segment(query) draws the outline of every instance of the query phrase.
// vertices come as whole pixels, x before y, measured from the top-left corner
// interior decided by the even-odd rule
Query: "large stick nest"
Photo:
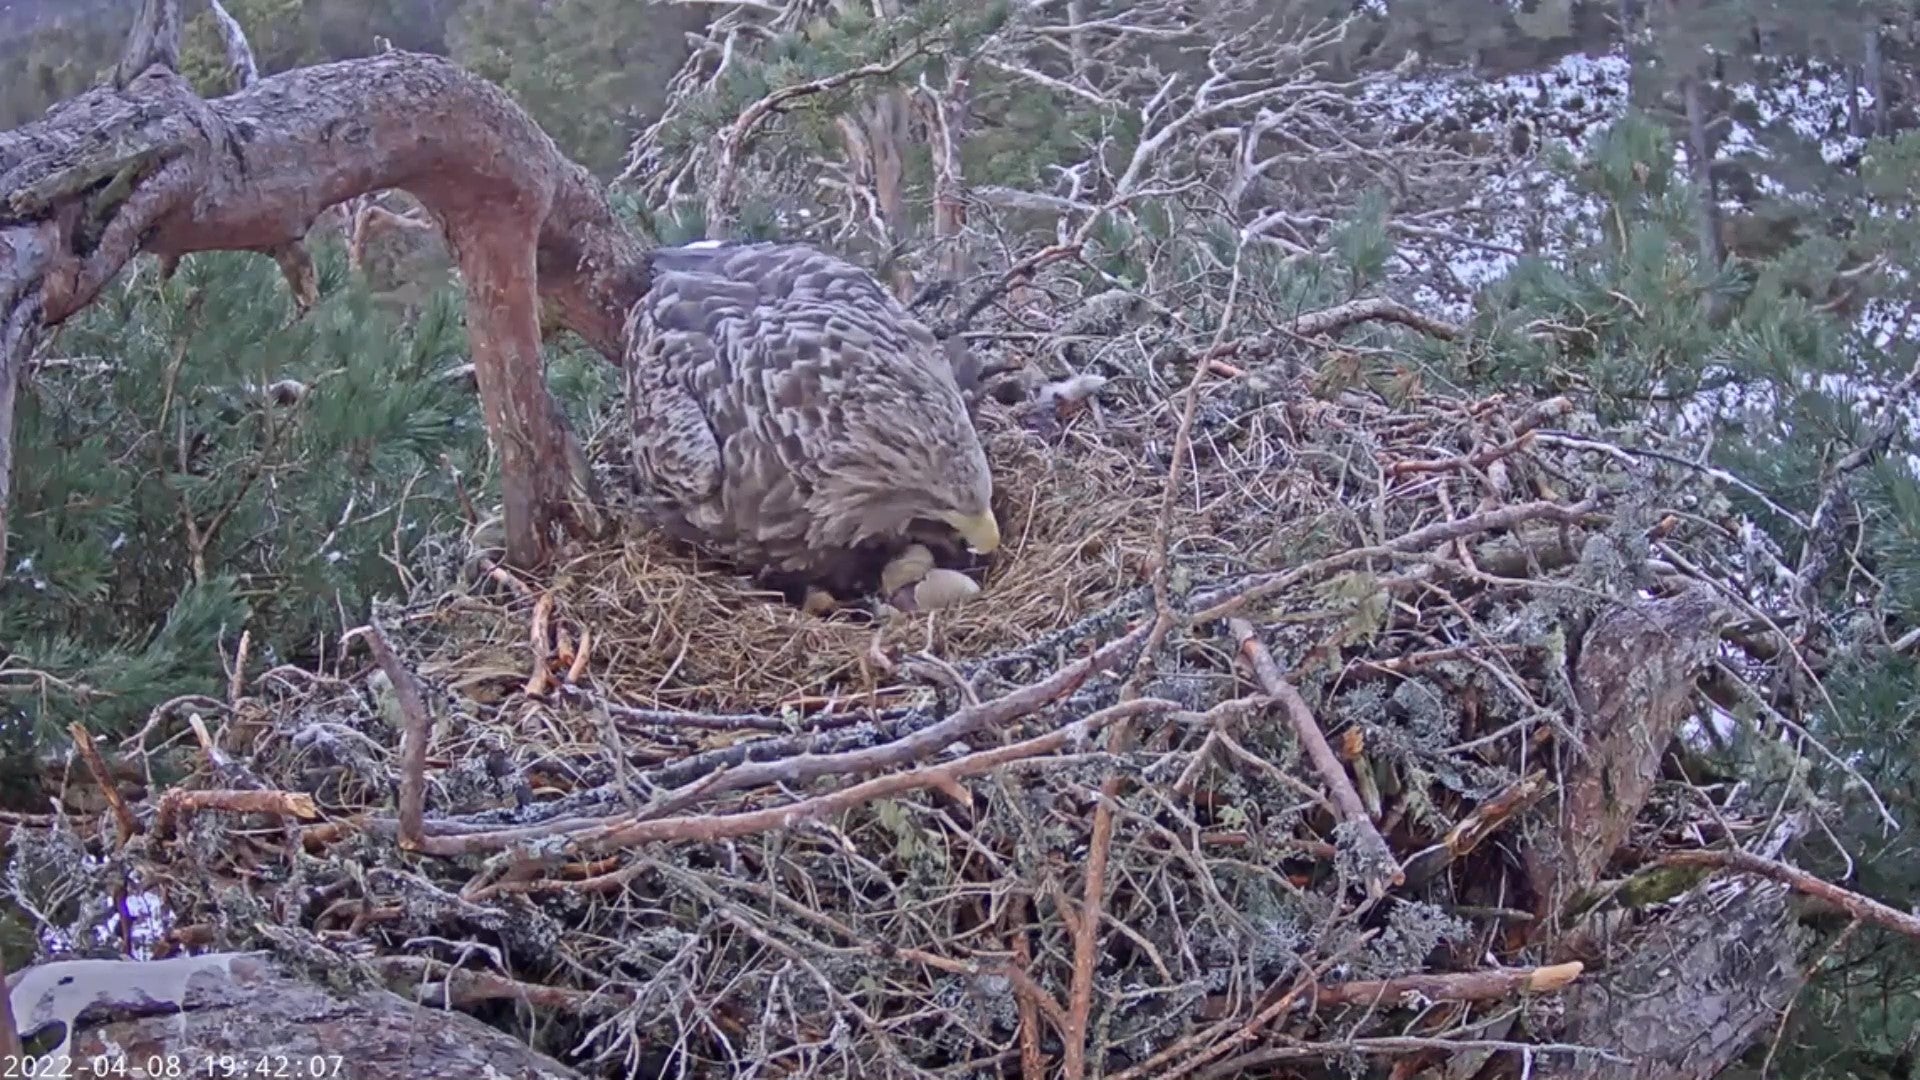
[[[74,897],[157,893],[165,907],[158,949],[270,947],[308,964],[476,1010],[601,1076],[690,1074],[913,1075],[1031,1071],[1081,1043],[1109,1075],[1177,1075],[1227,1067],[1256,1050],[1271,1061],[1418,1052],[1420,1040],[1314,1048],[1374,1031],[1418,986],[1377,980],[1539,964],[1527,927],[1548,909],[1513,854],[1557,803],[1550,774],[1579,730],[1568,654],[1593,616],[1685,577],[1739,556],[1695,470],[1619,451],[1557,402],[1462,398],[1411,387],[1397,406],[1368,389],[1145,353],[1085,409],[990,406],[985,419],[1006,543],[972,602],[930,614],[814,617],[668,548],[642,528],[570,557],[547,582],[516,581],[449,545],[443,575],[380,619],[400,683],[357,648],[319,673],[279,667],[235,684],[234,697],[164,709],[140,741],[152,763],[183,773],[164,795],[128,807],[129,838],[110,811],[16,832],[15,888],[48,923],[82,935],[128,921]],[[1494,1000],[1573,977],[1563,966],[1465,994],[1427,985],[1414,1029],[1424,1038],[1481,1037],[1492,1017],[1519,1042],[1547,1039],[1539,1005]],[[424,852],[396,845],[403,737],[415,674],[433,721],[424,761]],[[1268,660],[1341,760],[1369,823],[1357,826],[1303,747],[1299,723],[1251,666]],[[597,440],[609,488],[620,487],[620,439]],[[1645,834],[1686,829],[1688,810],[1665,805]],[[1228,614],[1255,629],[1244,648],[1229,631]],[[1314,974],[1319,1002],[1285,992]]]

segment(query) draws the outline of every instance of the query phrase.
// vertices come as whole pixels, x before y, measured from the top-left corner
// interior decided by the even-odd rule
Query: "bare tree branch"
[[[1900,911],[1863,895],[1830,883],[1812,874],[1778,861],[1740,850],[1675,852],[1660,856],[1658,863],[1665,866],[1725,869],[1760,877],[1786,885],[1798,892],[1820,901],[1858,920],[1920,942],[1920,916]]]
[[[1288,682],[1248,622],[1235,618],[1228,622],[1242,654],[1265,693],[1280,706],[1339,810],[1343,824],[1351,831],[1359,860],[1367,875],[1364,882],[1371,896],[1383,895],[1387,887],[1405,880],[1398,864],[1355,789],[1354,785],[1298,691]]]
[[[569,435],[544,383],[537,296],[545,298],[563,322],[617,363],[626,311],[645,286],[645,262],[589,175],[561,155],[548,136],[497,88],[437,58],[394,52],[379,57],[287,72],[215,102],[200,101],[177,75],[154,67],[121,92],[106,87],[83,95],[19,131],[0,134],[0,189],[12,192],[0,213],[1,325],[8,328],[8,371],[17,367],[41,324],[57,325],[85,305],[141,250],[169,258],[215,249],[285,252],[326,208],[372,189],[401,188],[419,199],[447,233],[469,293],[469,331],[488,430],[500,454],[510,561],[530,567],[544,562],[556,524],[595,530],[600,519],[574,492]]]
[[[364,633],[380,667],[386,676],[403,720],[402,742],[400,747],[401,779],[397,801],[398,845],[405,850],[418,850],[424,837],[423,828],[427,747],[431,731],[431,717],[417,677],[398,657],[379,624],[375,622],[346,636],[348,640]]]

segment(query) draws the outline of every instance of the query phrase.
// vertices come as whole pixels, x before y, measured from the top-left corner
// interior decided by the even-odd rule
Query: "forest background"
[[[1235,15],[1281,14],[1292,25],[1354,19],[1325,57],[1325,78],[1353,86],[1355,123],[1380,136],[1431,139],[1492,195],[1426,186],[1339,189],[1261,220],[1317,297],[1389,295],[1475,332],[1389,363],[1364,349],[1326,360],[1326,377],[1388,388],[1410,377],[1473,390],[1565,395],[1609,422],[1686,439],[1705,465],[1741,480],[1724,493],[1751,532],[1743,542],[1796,564],[1797,643],[1824,656],[1817,733],[1832,757],[1783,764],[1762,739],[1723,733],[1710,754],[1731,781],[1812,793],[1832,837],[1804,859],[1902,911],[1920,903],[1920,500],[1911,454],[1920,298],[1909,270],[1920,251],[1920,25],[1912,3],[1742,0],[1395,0],[1382,4],[1276,0]],[[245,629],[262,662],[321,663],[378,596],[411,595],[449,554],[494,477],[464,358],[461,304],[437,245],[402,223],[360,251],[350,223],[316,244],[318,305],[299,319],[273,265],[244,255],[196,256],[171,280],[139,274],[67,325],[35,364],[21,396],[10,530],[0,582],[0,804],[32,813],[68,723],[124,737],[164,701],[225,686],[224,653]],[[666,174],[768,87],[871,63],[875,20],[967,28],[989,8],[926,2],[886,16],[843,4],[802,31],[760,42],[734,81],[695,99],[676,98],[676,78],[729,5],[576,0],[231,0],[264,74],[396,48],[443,54],[502,86],[609,189],[635,228],[664,243],[705,236],[712,208]],[[1920,951],[1896,934],[1849,932],[1820,956],[1811,990],[1742,1067],[1778,1075],[1914,1077],[1920,1026]],[[968,109],[964,175],[976,199],[1020,211],[1111,117],[1113,101],[1063,101],[1029,78],[981,70]],[[841,229],[841,197],[822,169],[766,170],[735,210],[734,235],[795,235],[836,246],[884,274],[938,229],[938,162],[916,142],[874,224]],[[16,127],[94,83],[117,59],[133,11],[114,0],[13,0],[0,13],[0,129]],[[550,358],[555,393],[580,431],[615,424],[616,377],[578,341],[559,338]],[[869,100],[834,94],[768,136],[767,158],[812,161],[847,116],[872,124]],[[1096,235],[1088,272],[1102,284],[1152,291],[1151,220],[1136,235]],[[181,68],[209,96],[231,77],[214,16],[192,4]],[[17,921],[0,946],[9,968],[33,953]],[[1539,326],[1575,327],[1578,349],[1541,345]],[[1132,4],[1086,6],[1122,19]],[[1199,64],[1173,51],[1155,63]]]

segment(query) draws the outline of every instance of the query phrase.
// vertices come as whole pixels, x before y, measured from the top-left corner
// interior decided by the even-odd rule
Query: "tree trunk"
[[[1581,709],[1582,756],[1563,765],[1562,792],[1553,820],[1536,829],[1526,860],[1545,944],[1563,960],[1579,935],[1589,949],[1599,941],[1605,953],[1569,991],[1560,1042],[1597,1048],[1626,1061],[1540,1059],[1535,1075],[1567,1080],[1683,1080],[1716,1076],[1770,1030],[1801,984],[1801,962],[1814,935],[1797,925],[1784,887],[1745,879],[1708,882],[1617,942],[1606,932],[1567,924],[1581,897],[1594,887],[1629,834],[1660,776],[1661,760],[1695,707],[1697,680],[1715,653],[1723,611],[1712,590],[1698,588],[1669,598],[1638,602],[1603,614],[1583,639],[1572,680]]]
[[[952,282],[964,276],[968,265],[965,231],[967,223],[966,191],[962,163],[970,104],[972,61],[955,59],[944,91],[925,94],[923,104],[934,174],[933,221],[939,269],[943,279]]]
[[[290,974],[272,960],[254,953],[191,959],[195,969],[175,995],[181,976],[154,977],[155,963],[86,961],[102,973],[57,988],[47,985],[57,969],[84,970],[70,963],[25,969],[7,980],[16,1002],[25,1035],[37,1002],[51,1003],[38,1014],[64,1016],[83,1006],[66,1049],[74,1078],[130,1076],[140,1066],[151,1076],[206,1075],[210,1062],[245,1063],[245,1071],[230,1075],[333,1076],[363,1080],[474,1080],[485,1076],[518,1080],[579,1080],[579,1073],[464,1013],[426,1009],[383,989],[361,990],[342,997]]]
[[[1068,24],[1072,29],[1069,34],[1069,58],[1071,76],[1084,86],[1088,78],[1089,50],[1088,34],[1081,27],[1086,21],[1084,0],[1067,0]]]
[[[1626,837],[1659,777],[1661,760],[1682,724],[1694,711],[1696,679],[1711,658],[1722,610],[1712,591],[1701,588],[1669,598],[1620,607],[1602,616],[1585,637],[1573,681],[1584,715],[1580,732],[1586,754],[1566,764],[1556,820],[1540,831],[1526,858],[1539,914],[1548,919],[1593,885]]]
[[[524,208],[482,205],[447,223],[447,234],[466,287],[468,329],[475,361],[475,371],[487,429],[499,435],[495,443],[503,479],[502,497],[509,558],[542,560],[567,494],[571,473],[565,423],[546,386],[537,300],[534,231]]]
[[[1879,25],[1874,25],[1865,30],[1864,39],[1863,81],[1869,100],[1865,129],[1857,133],[1877,137],[1885,137],[1888,133],[1888,112],[1885,102],[1885,86]],[[1857,93],[1852,99],[1857,103]]]
[[[553,523],[585,525],[597,520],[572,491],[566,429],[544,383],[538,339],[539,300],[610,360],[621,362],[625,316],[647,281],[643,251],[619,224],[586,170],[567,160],[543,131],[499,89],[443,60],[418,54],[392,54],[290,71],[211,103],[198,99],[180,76],[156,65],[122,91],[102,86],[58,107],[37,123],[0,135],[0,190],[11,194],[0,210],[1,372],[16,378],[40,326],[56,326],[82,308],[141,251],[169,257],[216,249],[273,252],[301,240],[321,212],[353,196],[385,188],[405,189],[422,203],[446,232],[468,288],[469,335],[491,440],[500,454],[510,562],[536,568],[548,558]]]
[[[850,194],[856,205],[870,188],[871,198],[865,213],[881,245],[897,252],[907,230],[905,148],[910,136],[906,92],[887,87],[836,121],[847,166],[847,183],[860,191]],[[894,258],[890,256],[885,260],[892,273],[889,283],[896,296],[904,300],[915,291],[909,270],[893,267]]]
[[[1599,975],[1580,980],[1566,991],[1562,1041],[1604,1048],[1629,1062],[1545,1060],[1536,1075],[1545,1080],[1704,1080],[1718,1075],[1773,1029],[1803,983],[1801,967],[1813,935],[1795,922],[1784,886],[1737,878],[1696,891],[1628,940],[1624,956]]]
[[[905,146],[909,137],[904,91],[887,89],[869,101],[861,111],[861,120],[867,131],[876,194],[890,241],[900,235],[905,223],[906,209],[905,180]]]
[[[1689,167],[1696,190],[1696,222],[1700,258],[1709,271],[1717,271],[1722,263],[1717,197],[1712,171],[1714,148],[1709,132],[1704,93],[1697,77],[1688,77],[1682,83],[1681,88],[1688,127],[1688,155]]]

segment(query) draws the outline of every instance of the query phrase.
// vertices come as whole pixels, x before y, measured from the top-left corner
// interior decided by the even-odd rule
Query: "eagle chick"
[[[949,550],[955,534],[974,553],[991,553],[1000,543],[988,463],[970,415],[965,356],[945,345],[867,272],[837,257],[798,244],[700,244],[651,252],[649,287],[626,325],[636,477],[644,512],[669,534],[736,567],[787,587],[814,586],[842,594],[874,587],[887,559],[915,540]]]

